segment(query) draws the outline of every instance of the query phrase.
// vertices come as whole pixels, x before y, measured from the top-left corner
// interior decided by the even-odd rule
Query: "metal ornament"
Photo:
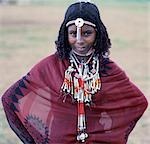
[[[77,38],[76,36],[77,41],[80,41],[81,39],[81,28],[84,24],[84,20],[82,18],[78,18],[75,20],[75,24],[77,28]]]
[[[101,87],[101,83],[99,73],[99,60],[98,56],[92,56],[94,55],[94,51],[86,62],[79,62],[79,61],[74,53],[72,53],[74,52],[70,53],[70,65],[66,71],[65,72],[65,76],[63,84],[61,88],[63,92],[68,93],[70,93],[77,102],[78,118],[77,132],[78,132],[77,136],[77,140],[81,142],[85,142],[86,138],[88,138],[88,134],[86,132],[86,123],[85,106],[88,105],[89,107],[92,101],[92,97]],[[92,61],[92,66],[91,64]]]

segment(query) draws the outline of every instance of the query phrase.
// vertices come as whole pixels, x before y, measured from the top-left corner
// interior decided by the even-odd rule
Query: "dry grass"
[[[55,47],[54,42],[57,36],[58,30],[62,20],[65,8],[61,7],[39,6],[1,6],[0,9],[0,77],[0,95],[14,82],[28,72],[32,66],[44,57],[55,51]],[[148,40],[149,36],[148,35],[148,7],[146,10],[146,5],[118,6],[104,5],[106,6],[101,7],[101,16],[107,28],[113,44],[111,51],[111,55],[112,59],[116,61],[126,72],[133,82],[144,92],[148,99],[150,94],[150,79],[148,63],[149,53],[148,49],[149,45]],[[150,110],[148,109],[145,113],[142,119],[141,119],[132,133],[129,140],[128,144],[150,144],[150,138],[147,136],[150,135]],[[6,121],[3,110],[0,103],[0,144],[18,144],[20,143],[18,139],[15,135],[10,129]]]

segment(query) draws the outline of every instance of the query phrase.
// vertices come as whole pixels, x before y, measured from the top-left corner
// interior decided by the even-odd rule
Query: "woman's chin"
[[[73,51],[76,53],[81,54],[83,55],[89,53],[87,52],[89,51],[84,48],[79,48]]]

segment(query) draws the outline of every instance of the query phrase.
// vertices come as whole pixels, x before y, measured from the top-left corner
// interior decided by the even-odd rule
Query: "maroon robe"
[[[33,67],[29,73],[21,79],[8,89],[2,97],[3,106],[10,126],[20,139],[26,144],[73,144],[78,143],[76,139],[77,131],[77,103],[72,101],[72,97],[69,94],[65,96],[60,91],[62,83],[63,83],[65,70],[68,68],[69,64],[68,60],[61,60],[54,54],[46,58]],[[107,70],[107,75],[101,75],[102,86],[100,91],[93,97],[93,103],[90,107],[86,107],[87,132],[89,135],[85,143],[88,144],[126,144],[129,135],[136,123],[145,111],[147,107],[147,101],[142,92],[132,83],[126,75],[113,61],[106,65],[112,68]]]

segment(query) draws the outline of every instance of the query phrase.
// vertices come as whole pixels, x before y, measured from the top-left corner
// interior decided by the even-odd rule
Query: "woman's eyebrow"
[[[72,30],[68,30],[68,32],[76,32],[76,30],[70,29]]]

